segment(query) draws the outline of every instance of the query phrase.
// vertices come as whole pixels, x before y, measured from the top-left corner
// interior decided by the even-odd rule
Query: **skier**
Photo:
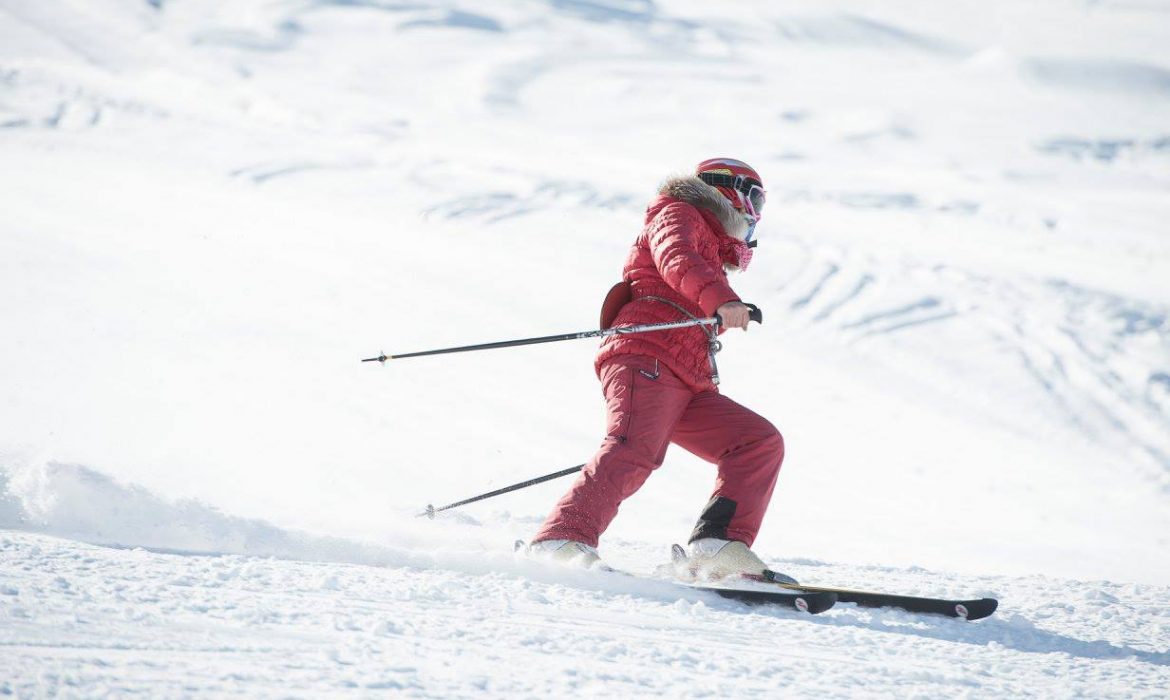
[[[603,309],[603,326],[623,326],[719,315],[723,324],[716,330],[695,326],[647,334],[610,336],[602,343],[595,365],[606,401],[607,435],[574,484],[556,505],[528,548],[531,553],[587,566],[599,565],[598,539],[616,515],[621,502],[637,491],[662,461],[671,442],[718,466],[715,489],[689,538],[690,571],[709,577],[763,572],[767,567],[750,549],[767,509],[784,455],[783,437],[769,421],[719,393],[715,353],[718,349],[717,334],[730,327],[747,330],[750,311],[728,284],[727,271],[747,269],[752,257],[753,236],[765,198],[762,180],[755,170],[740,160],[717,158],[700,162],[693,175],[668,179],[648,207],[644,227],[626,257],[622,284],[613,288]]]

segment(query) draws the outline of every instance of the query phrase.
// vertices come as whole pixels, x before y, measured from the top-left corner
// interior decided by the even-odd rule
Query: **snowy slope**
[[[712,673],[744,690],[781,685],[810,693],[1035,694],[1054,673],[1084,695],[1140,695],[1166,685],[1166,588],[1170,583],[1170,62],[1170,4],[1162,2],[750,2],[727,8],[698,0],[522,0],[517,2],[0,0],[0,520],[5,546],[0,578],[2,692],[99,694],[102,682],[181,695],[183,687],[273,695],[283,677],[256,650],[297,668],[303,693],[387,684],[424,695],[600,692],[723,694]],[[359,357],[589,328],[658,180],[716,153],[748,159],[765,174],[770,196],[754,266],[733,284],[766,312],[766,325],[725,337],[724,390],[779,425],[789,451],[757,548],[766,559],[828,583],[1000,595],[998,618],[967,626],[844,610],[813,622],[781,613],[747,614],[729,604],[533,571],[511,560],[509,542],[532,534],[565,482],[536,486],[428,523],[416,511],[584,461],[596,445],[601,418],[589,341],[363,366]],[[603,555],[645,572],[687,533],[712,484],[711,467],[674,452],[602,539]],[[426,626],[428,607],[456,616],[472,604],[459,598],[495,600],[477,629],[520,674]],[[563,648],[590,649],[579,678],[548,666]],[[839,687],[825,680],[833,661],[853,652],[866,661]],[[745,640],[792,637],[788,657],[763,656]],[[717,662],[702,653],[702,638],[732,653]],[[266,591],[284,579],[304,596]],[[422,660],[383,662],[408,647]]]
[[[386,549],[368,552],[363,566],[229,556],[187,556],[95,547],[33,534],[0,534],[0,562],[9,573],[1,587],[0,691],[17,697],[145,694],[153,697],[198,694],[296,697],[399,694],[415,697],[521,696],[526,697],[735,697],[762,692],[825,697],[1159,697],[1170,682],[1170,618],[1166,586],[1076,582],[1039,576],[960,578],[876,567],[852,572],[873,582],[938,592],[956,584],[995,591],[1013,603],[998,616],[974,623],[841,606],[815,617],[746,607],[705,594],[678,591],[668,584],[625,579],[600,573],[553,571],[496,554],[462,562],[440,556],[429,560]],[[805,577],[837,568],[806,561],[788,567]]]

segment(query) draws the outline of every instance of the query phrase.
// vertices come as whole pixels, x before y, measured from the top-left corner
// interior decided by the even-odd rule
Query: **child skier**
[[[603,325],[624,326],[720,315],[723,324],[714,331],[700,325],[646,334],[609,336],[602,344],[595,364],[606,402],[607,435],[574,484],[556,505],[530,545],[530,552],[589,565],[599,562],[598,539],[616,515],[621,502],[636,492],[662,461],[671,442],[718,466],[715,489],[689,538],[691,570],[713,577],[762,572],[766,565],[749,549],[761,526],[784,455],[783,437],[769,421],[719,393],[715,354],[718,348],[717,334],[728,328],[747,329],[750,311],[728,284],[727,271],[747,269],[752,257],[752,239],[765,198],[762,180],[756,171],[740,160],[718,158],[700,162],[693,175],[666,180],[647,210],[645,224],[624,261],[623,285],[612,291],[603,312]]]

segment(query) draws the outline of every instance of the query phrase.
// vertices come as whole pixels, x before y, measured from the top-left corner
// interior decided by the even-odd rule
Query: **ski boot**
[[[743,542],[714,538],[704,538],[690,542],[689,552],[676,544],[672,551],[674,561],[692,578],[712,580],[733,577],[743,577],[755,579],[762,579],[766,576],[777,582],[796,584],[796,580],[788,576],[770,571],[765,563]]]
[[[560,564],[589,569],[594,568],[608,570],[609,568],[601,559],[596,548],[577,541],[561,539],[534,542],[526,545],[521,541],[516,542],[516,551],[522,551],[532,557]]]

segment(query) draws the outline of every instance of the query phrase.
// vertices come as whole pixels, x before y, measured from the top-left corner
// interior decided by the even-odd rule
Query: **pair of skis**
[[[816,615],[830,609],[838,602],[855,604],[861,607],[882,608],[898,608],[912,613],[935,614],[975,621],[990,616],[999,606],[995,598],[956,599],[911,596],[841,588],[805,585],[777,572],[766,570],[761,575],[744,575],[738,580],[752,582],[760,587],[749,588],[726,585],[696,584],[679,581],[674,582],[690,590],[713,593],[725,598],[753,605],[777,605]],[[677,565],[685,565],[687,555],[684,548],[676,544],[672,546],[672,561]],[[605,571],[642,578],[636,574],[605,567]],[[528,546],[522,539],[514,543],[514,551],[520,551]]]
[[[765,571],[763,575],[744,576],[745,579],[767,585],[763,588],[740,588],[704,585],[688,587],[698,590],[712,592],[726,598],[757,605],[778,605],[814,614],[830,609],[838,602],[855,604],[861,607],[896,608],[915,613],[935,614],[970,620],[985,618],[994,613],[999,603],[994,598],[954,599],[910,596],[831,587],[812,586],[786,582],[787,577],[772,571]],[[673,545],[672,558],[677,562],[685,561],[687,555],[681,546]]]

